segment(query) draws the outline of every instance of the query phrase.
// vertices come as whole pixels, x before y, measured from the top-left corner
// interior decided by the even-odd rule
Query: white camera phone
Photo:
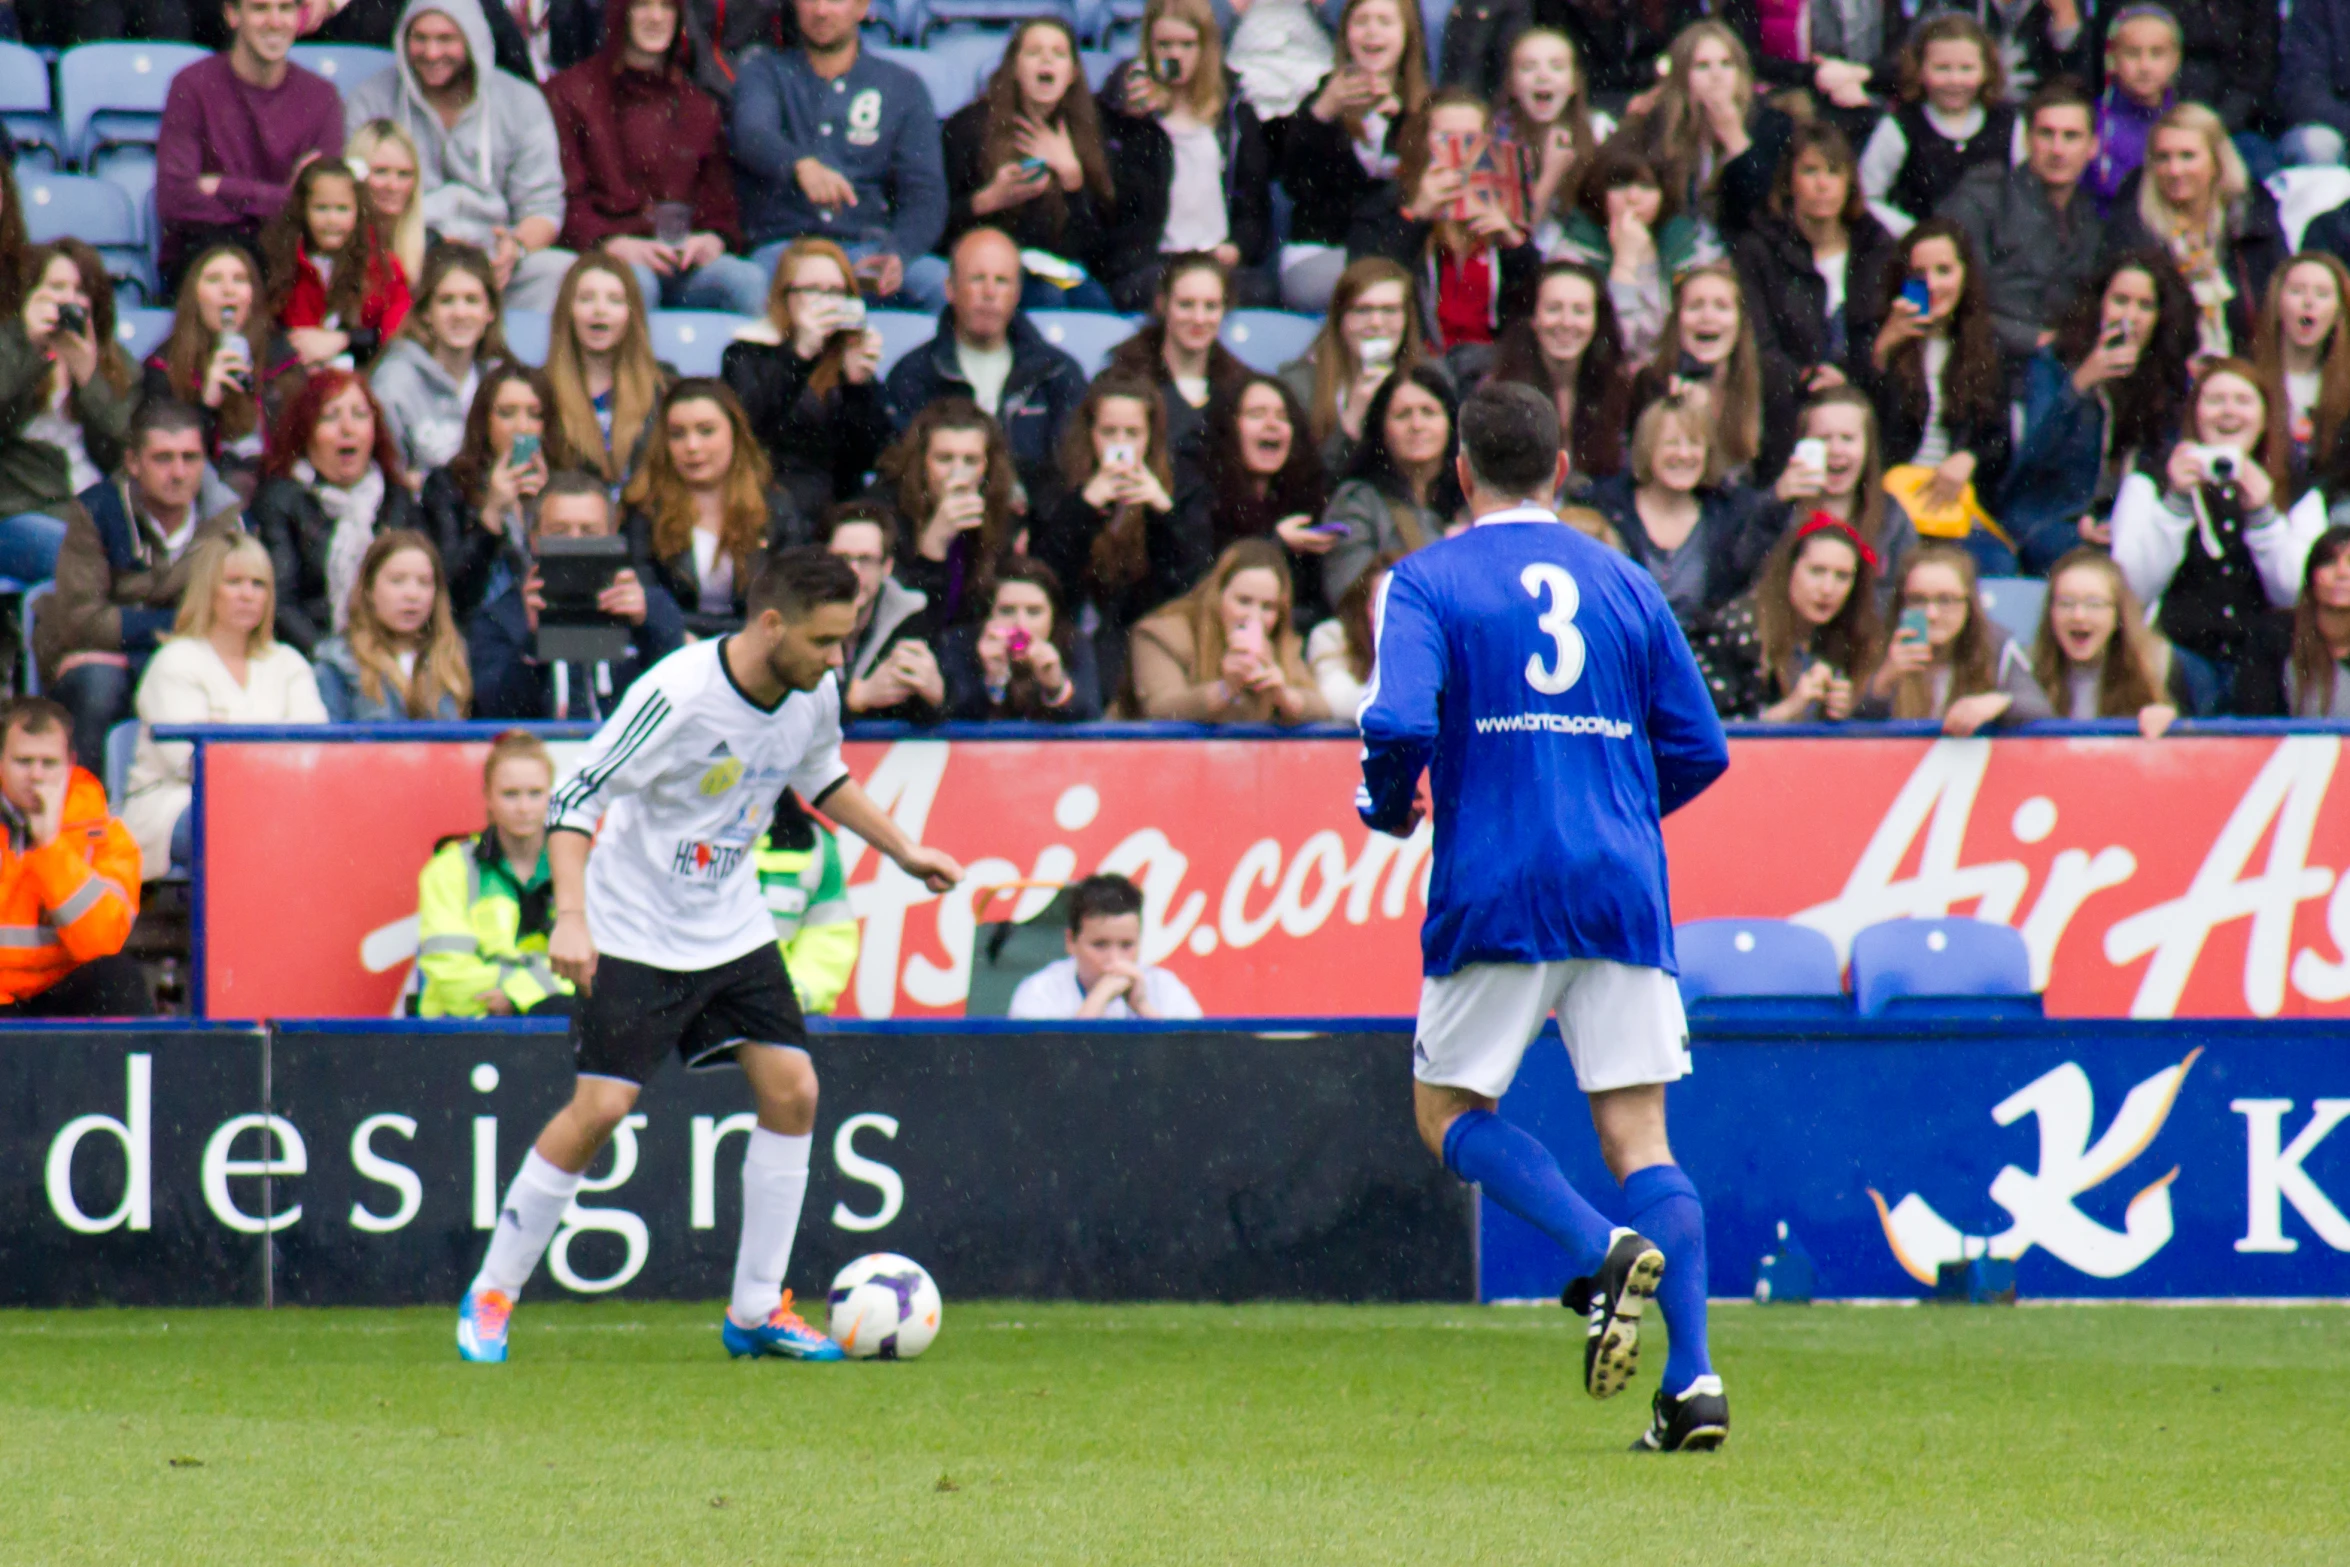
[[[1364,371],[1385,371],[1393,365],[1398,347],[1397,340],[1383,338],[1368,338],[1361,341],[1357,348]]]
[[[1131,467],[1137,463],[1137,450],[1132,444],[1120,443],[1109,446],[1104,455],[1104,465],[1110,467]]]
[[[1790,459],[1795,464],[1824,475],[1826,466],[1826,449],[1824,440],[1819,438],[1803,438],[1795,443]]]
[[[2245,459],[2242,453],[2229,446],[2205,443],[2197,446],[2195,452],[2208,481],[2216,485],[2229,486],[2235,482],[2239,467]]]

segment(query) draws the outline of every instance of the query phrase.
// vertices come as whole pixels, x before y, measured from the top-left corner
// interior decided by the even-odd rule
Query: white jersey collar
[[[1473,520],[1475,526],[1510,523],[1557,523],[1560,519],[1551,508],[1531,502],[1527,502],[1506,509],[1486,514]]]

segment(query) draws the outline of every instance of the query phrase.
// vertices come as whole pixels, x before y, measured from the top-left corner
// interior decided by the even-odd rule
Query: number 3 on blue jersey
[[[1555,564],[1537,563],[1525,566],[1520,579],[1526,591],[1537,600],[1548,596],[1549,606],[1535,624],[1553,640],[1556,649],[1555,662],[1547,666],[1539,653],[1530,655],[1524,672],[1526,681],[1536,692],[1553,697],[1570,690],[1580,678],[1586,659],[1586,642],[1573,622],[1579,608],[1579,589],[1571,574]]]

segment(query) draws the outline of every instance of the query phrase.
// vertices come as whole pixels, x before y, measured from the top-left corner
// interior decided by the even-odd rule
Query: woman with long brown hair
[[[1665,57],[1663,76],[1645,113],[1628,115],[1618,134],[1654,161],[1689,213],[1711,223],[1727,245],[1736,242],[1762,208],[1793,132],[1793,120],[1756,97],[1752,58],[1736,32],[1719,20],[1694,21],[1676,35]]]
[[[1718,259],[1689,269],[1677,278],[1662,340],[1653,359],[1634,377],[1630,400],[1635,416],[1657,400],[1678,394],[1702,402],[1711,419],[1718,471],[1724,476],[1742,482],[1774,470],[1792,444],[1793,399],[1782,394],[1777,403],[1766,402],[1766,375],[1747,301],[1734,266]]]
[[[1362,437],[1364,415],[1380,386],[1394,370],[1409,370],[1427,358],[1410,272],[1387,257],[1363,257],[1348,265],[1329,296],[1329,309],[1307,353],[1277,372],[1306,411],[1308,435],[1319,449],[1326,472],[1342,472]]]
[[[1577,261],[1552,261],[1538,273],[1532,312],[1503,335],[1490,378],[1527,384],[1553,401],[1571,463],[1567,492],[1579,493],[1595,480],[1613,476],[1622,466],[1624,430],[1629,421],[1629,380],[1618,321],[1605,283],[1589,267]]]
[[[630,482],[659,433],[653,419],[674,375],[654,357],[645,307],[632,267],[598,250],[579,257],[564,276],[550,320],[550,343],[546,369],[556,395],[556,418],[581,463],[616,486]]]
[[[273,373],[299,369],[299,360],[260,307],[263,296],[259,270],[250,252],[238,242],[221,242],[199,253],[183,275],[170,333],[144,362],[142,397],[169,398],[198,409],[204,421],[207,455],[222,479],[249,501],[263,452],[271,392],[286,389]]]
[[[1778,723],[1847,720],[1855,713],[1860,682],[1875,668],[1882,637],[1877,605],[1878,555],[1847,522],[1819,511],[1782,537],[1765,561],[1757,585],[1708,620],[1690,642],[1720,717]]]
[[[1937,218],[1918,224],[1905,235],[1883,280],[1885,316],[1872,347],[1856,363],[1857,379],[1874,401],[1888,466],[1915,465],[1936,471],[1923,497],[1935,509],[1955,506],[1970,487],[1985,501],[1996,494],[2008,466],[2012,443],[2005,369],[1994,335],[1986,282],[1965,232],[1948,219]]]
[[[306,656],[326,637],[343,629],[352,590],[370,543],[378,533],[416,527],[420,518],[387,423],[365,376],[325,366],[311,373],[274,428],[247,524],[269,548],[277,587],[276,634]]]
[[[2332,526],[2320,533],[2309,547],[2299,596],[2290,616],[2276,616],[2262,642],[2268,644],[2244,660],[2238,674],[2232,711],[2243,715],[2350,720],[2350,527]]]
[[[1302,657],[1285,554],[1276,541],[1259,539],[1237,542],[1222,553],[1210,574],[1188,593],[1137,624],[1130,640],[1131,716],[1208,723],[1305,723],[1329,717],[1328,706]]]
[[[787,517],[772,493],[768,463],[733,392],[716,379],[690,378],[671,386],[656,411],[642,461],[624,494],[625,530],[635,552],[684,611],[687,630],[701,637],[730,633],[743,625],[745,598],[763,552],[787,543]]]
[[[949,200],[947,227],[938,249],[949,254],[960,235],[982,225],[1000,229],[1023,250],[1041,252],[1079,270],[1082,278],[1071,287],[1032,270],[1024,278],[1022,309],[1115,309],[1101,275],[1116,200],[1092,94],[1079,63],[1079,48],[1070,22],[1058,16],[1038,16],[1018,22],[982,95],[946,119],[942,136]]]
[[[946,626],[960,618],[984,576],[1009,553],[1017,522],[1013,510],[1016,481],[1010,450],[999,425],[967,397],[952,397],[926,405],[879,461],[879,489],[894,505],[904,546],[896,552],[894,574],[903,585],[926,595],[932,623]]]
[[[737,395],[769,459],[775,480],[790,496],[800,518],[812,522],[830,506],[853,495],[890,437],[890,423],[878,375],[883,340],[864,323],[864,308],[850,259],[837,243],[820,237],[795,240],[777,262],[764,319],[742,329],[724,351],[719,376]]]
[[[1292,310],[1324,310],[1347,263],[1348,236],[1357,218],[1392,203],[1402,126],[1424,108],[1430,89],[1420,7],[1409,0],[1348,0],[1338,22],[1334,67],[1302,108],[1290,117],[1281,143],[1280,178],[1297,203],[1280,260],[1283,302]]]
[[[1973,556],[1953,543],[1924,543],[1912,556],[1901,581],[1899,625],[1870,680],[1858,713],[1865,718],[1940,719],[1945,735],[1969,736],[1989,727],[2052,717],[2052,710],[2023,653],[1982,608]]]
[[[112,284],[96,252],[77,238],[26,250],[20,276],[25,291],[20,311],[0,326],[0,472],[0,574],[26,583],[51,579],[75,497],[115,470],[136,404],[136,377],[117,341]]]
[[[470,245],[443,242],[430,251],[412,309],[397,337],[369,374],[405,471],[418,478],[449,461],[458,449],[481,374],[509,357],[502,333],[500,291],[489,255]]]
[[[1410,268],[1415,275],[1423,330],[1458,375],[1473,377],[1490,359],[1490,346],[1504,325],[1530,311],[1540,256],[1525,230],[1492,206],[1482,206],[1467,220],[1448,215],[1467,187],[1462,171],[1436,167],[1435,152],[1446,138],[1472,145],[1488,137],[1491,121],[1487,105],[1469,90],[1449,86],[1431,95],[1423,112],[1408,123],[1399,143],[1398,189],[1405,199],[1389,213],[1356,226],[1353,248],[1377,252]]]
[[[320,643],[312,656],[321,699],[335,722],[457,721],[465,718],[471,705],[472,685],[465,642],[458,629],[439,553],[427,537],[411,529],[397,529],[378,535],[367,550],[349,600],[345,631]]]
[[[494,367],[481,379],[456,456],[426,477],[420,496],[426,529],[435,540],[447,573],[449,595],[461,621],[495,593],[500,562],[516,573],[528,570],[521,541],[531,532],[538,498],[551,475],[574,466],[568,443],[553,420],[554,392],[543,371],[512,361]]]
[[[1186,463],[1197,461],[1210,407],[1228,403],[1248,376],[1248,368],[1222,344],[1219,333],[1231,301],[1229,270],[1212,254],[1194,253],[1170,258],[1160,276],[1152,317],[1110,355],[1108,370],[1153,381],[1165,407],[1169,450]]]
[[[2052,568],[2031,656],[2035,679],[2062,717],[2078,720],[2132,718],[2147,738],[2159,738],[2177,718],[2182,704],[2169,690],[2181,670],[2168,645],[2147,626],[2143,609],[2109,554],[2086,546],[2069,551]]]
[[[306,365],[324,364],[345,356],[364,368],[403,323],[411,306],[408,279],[396,258],[383,246],[365,183],[341,160],[320,158],[305,165],[295,177],[284,205],[261,234],[261,254],[271,286],[267,310]]]
[[[2345,328],[2345,314],[2350,312],[2350,268],[2331,253],[2305,250],[2279,267],[2269,286],[2255,338],[2255,361],[2277,414],[2270,438],[2273,446],[2281,442],[2289,455],[2290,499],[2297,500],[2329,458],[2350,422],[2350,329]]]

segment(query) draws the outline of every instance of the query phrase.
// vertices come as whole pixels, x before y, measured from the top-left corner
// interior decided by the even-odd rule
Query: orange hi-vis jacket
[[[0,846],[0,1005],[20,1001],[53,986],[78,965],[121,951],[137,915],[141,867],[140,850],[126,826],[111,814],[102,783],[78,766],[70,775],[59,833],[47,847],[33,848],[21,811],[0,798],[0,822],[7,834]]]

